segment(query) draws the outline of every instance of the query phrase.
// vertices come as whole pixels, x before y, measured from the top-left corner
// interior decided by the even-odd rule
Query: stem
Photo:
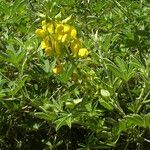
[[[142,104],[141,106],[142,102],[142,98],[144,94],[145,88],[145,83],[144,85],[141,92],[140,96],[137,98],[137,102],[136,106],[135,113],[138,113],[140,108],[141,108]],[[147,100],[145,99],[145,97],[143,101]],[[147,98],[147,97],[146,96],[146,98]]]
[[[10,82],[11,82],[11,80],[5,76],[1,71],[0,74],[0,75],[4,77],[4,78]]]
[[[128,82],[126,82],[127,90],[129,94],[129,96],[132,102],[133,102],[133,98],[130,90]]]
[[[145,100],[146,102],[146,100],[150,94],[150,90],[146,95],[143,100],[143,102],[143,104]]]
[[[128,140],[125,146],[124,150],[127,150],[128,144],[129,146],[129,142]]]
[[[123,110],[120,106],[120,105],[117,100],[116,105],[118,107],[115,107],[118,112],[124,117],[126,115]]]
[[[114,104],[115,109],[120,113],[123,118],[125,115],[126,115],[120,105],[118,99],[116,95],[115,94],[116,100]],[[111,101],[113,102],[112,98]]]
[[[142,105],[146,100],[150,93],[150,90],[146,95],[142,101],[142,97],[141,100],[140,98],[137,104],[136,113],[138,113],[140,109],[142,106]]]
[[[136,99],[138,100],[142,99],[144,93],[145,87],[145,83],[141,91],[140,96]]]

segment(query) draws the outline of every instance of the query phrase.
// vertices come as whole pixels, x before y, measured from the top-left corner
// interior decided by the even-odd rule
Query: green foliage
[[[131,149],[144,150],[149,149],[150,145],[150,78],[150,5],[148,0],[64,0],[1,0],[0,5],[0,103],[0,150],[15,149],[19,149],[28,150],[32,149],[43,150],[70,150],[119,149],[123,150]],[[79,37],[82,37],[84,45],[89,51],[88,57],[83,59],[63,56],[64,61],[62,72],[54,75],[53,70],[57,63],[57,58],[46,56],[40,45],[40,41],[35,34],[35,30],[40,27],[41,20],[65,19],[72,14],[71,24],[77,29]]]

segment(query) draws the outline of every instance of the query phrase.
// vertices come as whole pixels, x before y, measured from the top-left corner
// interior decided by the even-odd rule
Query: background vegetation
[[[49,0],[0,0],[0,150],[29,150],[33,149],[40,150],[97,150],[102,149],[115,150],[144,150],[149,149],[150,145],[150,47],[150,4],[148,0]],[[56,62],[56,58],[52,57],[47,57],[41,48],[40,44],[40,40],[35,34],[35,30],[41,26],[41,21],[47,17],[54,19],[57,17],[64,19],[72,14],[71,24],[78,30],[78,35],[84,41],[84,45],[89,51],[88,57],[84,59],[65,59],[65,63],[63,70],[60,74],[54,74],[52,70],[55,66]]]

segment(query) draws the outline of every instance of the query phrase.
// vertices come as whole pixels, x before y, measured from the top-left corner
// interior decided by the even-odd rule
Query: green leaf
[[[17,94],[16,93],[24,86],[24,84],[29,77],[30,76],[24,75],[26,76],[23,76],[21,81],[19,81],[16,87],[15,86],[15,90],[14,88],[13,91],[11,93],[13,96]]]
[[[72,114],[62,114],[61,118],[60,118],[53,122],[56,124],[56,131],[57,131],[64,125],[69,125],[67,126],[71,127],[71,118]]]
[[[124,118],[127,120],[127,123],[131,123],[131,124],[140,126],[144,126],[143,122],[144,123],[143,117],[142,119],[142,116],[141,116],[137,114],[132,114],[134,115],[129,115]]]
[[[69,116],[66,121],[66,123],[69,127],[70,128],[71,128],[72,122],[72,116]]]
[[[5,91],[0,89],[0,100],[4,97],[7,95],[3,92]]]
[[[74,66],[72,64],[68,63],[63,67],[63,69],[62,73],[58,76],[58,78],[61,82],[66,83],[69,79],[74,69]]]
[[[82,102],[82,99],[73,99],[75,100],[66,101],[66,103],[65,103],[67,108],[73,109],[75,106]]]
[[[120,135],[121,132],[126,132],[129,128],[137,126],[142,127],[144,127],[145,128],[150,126],[150,113],[149,113],[145,115],[141,115],[135,114],[125,116],[124,119],[119,120],[119,121],[118,123],[114,125],[113,130],[113,134],[116,135]]]
[[[50,64],[48,59],[44,61],[44,70],[47,74],[50,70]]]
[[[100,104],[105,108],[109,110],[113,110],[114,109],[113,105],[109,102],[106,101],[102,99],[99,99]]]
[[[74,108],[74,103],[73,103],[69,101],[70,102],[66,102],[65,104],[67,108],[72,109]]]
[[[52,121],[56,118],[56,114],[53,112],[38,112],[34,113],[35,116],[39,118],[43,119],[47,121]]]
[[[114,75],[121,78],[122,79],[127,82],[128,80],[132,78],[134,74],[134,70],[133,66],[129,63],[125,62],[124,60],[119,57],[116,57],[115,62],[114,64],[112,61],[111,61],[107,59],[105,59],[107,63],[108,68],[112,71],[113,74],[114,72]]]
[[[104,51],[108,51],[109,50],[112,38],[112,35],[108,34],[110,35],[106,35],[105,40],[104,38],[104,43],[102,44],[102,48]]]
[[[102,89],[101,90],[101,95],[104,97],[110,97],[110,94],[108,90]]]
[[[150,113],[149,113],[145,115],[144,116],[143,118],[144,122],[144,127],[150,127]]]

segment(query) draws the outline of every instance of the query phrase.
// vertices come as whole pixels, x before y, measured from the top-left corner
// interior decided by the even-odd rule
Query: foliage
[[[150,144],[150,83],[150,17],[150,5],[148,0],[62,0],[4,0],[0,0],[0,7],[0,92],[0,149],[19,149],[28,150],[32,149],[43,150],[52,150],[57,149],[66,150],[123,149],[125,150],[130,149],[145,150],[149,148]],[[43,19],[45,24],[41,26]]]

